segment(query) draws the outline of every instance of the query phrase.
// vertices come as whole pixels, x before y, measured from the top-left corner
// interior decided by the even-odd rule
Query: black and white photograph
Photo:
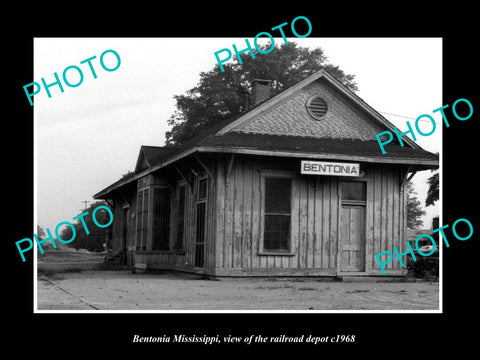
[[[457,3],[438,7],[442,15],[404,4],[387,7],[334,5],[334,12],[324,4],[278,4],[263,12],[244,3],[181,4],[182,11],[151,4],[111,4],[104,14],[101,4],[63,7],[57,18],[50,5],[28,6],[14,16],[5,47],[6,75],[4,170],[6,200],[4,297],[10,316],[5,319],[4,351],[34,349],[35,356],[76,357],[187,356],[236,355],[286,357],[287,353],[342,358],[347,355],[431,357],[451,349],[466,352],[476,344],[476,279],[479,235],[477,177],[478,94],[473,22],[468,19],[476,11]]]
[[[88,39],[50,38],[35,39],[35,79],[42,79],[41,91],[35,96],[37,196],[37,232],[44,253],[37,248],[37,311],[238,311],[352,311],[359,310],[440,311],[439,256],[441,244],[431,230],[439,228],[442,114],[431,111],[441,106],[442,41],[438,38],[264,38],[250,52],[248,39],[234,38],[183,39],[179,38]],[[223,48],[217,59],[228,58],[230,44],[246,50],[230,61],[217,61],[213,53]],[[458,104],[459,114],[468,113],[468,104]],[[360,60],[354,56],[362,49],[369,55]],[[60,80],[54,84],[56,70]],[[192,62],[191,52],[198,54]]]

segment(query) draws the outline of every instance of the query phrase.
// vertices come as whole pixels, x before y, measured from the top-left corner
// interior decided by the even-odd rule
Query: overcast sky
[[[133,170],[141,145],[163,146],[167,129],[167,120],[175,109],[174,95],[183,94],[198,83],[200,71],[210,71],[216,64],[214,52],[235,43],[239,49],[245,38],[35,38],[34,43],[34,81],[39,82],[44,78],[47,84],[54,82],[54,71],[61,77],[66,66],[77,65],[83,70],[84,82],[76,88],[65,87],[62,94],[57,85],[50,88],[52,97],[48,98],[44,89],[34,98],[36,153],[36,195],[37,223],[44,228],[54,229],[57,223],[70,220],[84,208],[83,200],[93,201],[93,195],[117,180],[129,170]],[[348,74],[354,74],[359,90],[356,94],[403,131],[407,120],[414,124],[415,118],[422,114],[432,115],[438,123],[436,132],[428,137],[417,136],[417,143],[430,152],[441,152],[442,121],[438,114],[432,114],[432,110],[442,106],[442,39],[436,38],[288,38],[301,46],[322,48],[330,63],[337,65]],[[109,49],[115,50],[121,56],[121,65],[115,72],[103,71],[99,61],[100,54]],[[414,176],[414,183],[420,200],[424,203],[427,187],[425,183],[431,171],[423,171]],[[425,208],[424,227],[431,227],[431,217],[440,213],[438,205]],[[92,63],[98,76],[95,80],[87,66],[80,61],[96,56]],[[107,54],[104,59],[109,67],[116,65],[112,54]],[[75,70],[68,72],[70,82],[75,82]],[[431,129],[431,125],[423,121],[425,133]],[[274,50],[265,56],[276,56]],[[390,114],[402,115],[413,119],[394,116]],[[277,45],[284,40],[275,38]],[[246,34],[251,43],[254,37]]]

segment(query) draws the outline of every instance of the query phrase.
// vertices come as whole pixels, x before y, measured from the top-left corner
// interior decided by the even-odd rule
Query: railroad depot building
[[[387,153],[383,155],[375,137],[377,133],[387,130],[394,131],[391,123],[325,71],[321,70],[273,97],[269,98],[270,84],[266,80],[255,80],[252,85],[252,107],[239,115],[203,131],[185,145],[172,147],[141,146],[133,174],[123,178],[96,194],[93,198],[107,200],[113,208],[114,218],[107,247],[110,255],[123,257],[127,263],[140,269],[170,269],[216,276],[369,276],[382,275],[374,254],[397,247],[401,252],[406,251],[406,183],[417,171],[438,168],[438,156],[424,150],[409,138],[403,136],[404,146],[393,142],[386,146]],[[406,273],[396,258],[386,266],[386,275],[403,277]]]

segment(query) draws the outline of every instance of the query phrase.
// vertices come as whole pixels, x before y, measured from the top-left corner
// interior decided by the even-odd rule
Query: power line
[[[416,118],[406,116],[402,115],[395,114],[381,111],[379,111],[380,113],[385,114],[386,114],[399,117],[405,118],[413,120],[416,120]],[[423,119],[419,119],[419,121],[422,121],[431,122],[431,121]],[[435,122],[435,124],[440,124],[436,122]]]
[[[390,115],[399,117],[406,118],[414,120],[416,119],[411,117],[395,114],[381,111],[378,111],[381,113]]]
[[[87,204],[91,202],[92,201],[88,201],[84,200],[80,202],[84,203],[85,208],[84,209],[85,212],[87,209]]]

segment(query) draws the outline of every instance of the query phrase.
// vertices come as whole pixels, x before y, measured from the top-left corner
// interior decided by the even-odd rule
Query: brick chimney
[[[260,79],[256,79],[252,81],[251,106],[254,107],[256,106],[260,103],[270,98],[271,94],[271,80]]]

